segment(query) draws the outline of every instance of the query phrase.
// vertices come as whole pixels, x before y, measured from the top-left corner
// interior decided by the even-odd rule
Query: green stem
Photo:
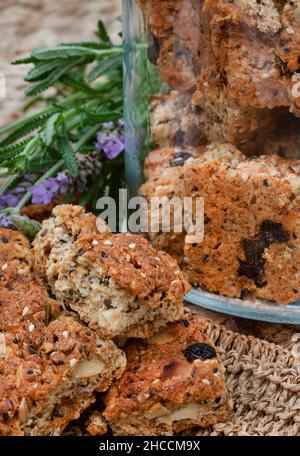
[[[56,174],[64,164],[64,161],[65,160],[61,159],[46,172],[43,176],[35,182],[35,185],[37,185]],[[28,191],[22,198],[19,202],[15,209],[19,212],[30,200],[32,196],[32,193]]]
[[[24,122],[27,122],[30,118],[35,116],[36,114],[34,115],[17,121],[11,124],[4,128],[0,129],[0,136],[2,136],[14,130],[23,126]],[[68,97],[64,100],[56,104],[57,108],[63,107],[82,98],[84,98],[87,96],[81,93],[77,93]],[[39,112],[39,115],[42,115],[57,111],[58,110],[54,107],[49,107]]]
[[[0,195],[6,192],[11,185],[16,181],[19,176],[16,174],[12,175],[11,175],[1,187],[0,190]]]

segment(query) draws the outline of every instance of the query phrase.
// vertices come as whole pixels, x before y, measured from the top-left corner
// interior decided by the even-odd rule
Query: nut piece
[[[80,362],[75,368],[74,370],[74,374],[75,378],[79,378],[90,377],[97,375],[99,375],[104,369],[105,368],[104,363],[97,359],[92,359],[92,360]]]

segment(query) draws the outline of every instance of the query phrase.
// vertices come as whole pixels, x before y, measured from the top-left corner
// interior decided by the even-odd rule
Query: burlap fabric
[[[202,431],[197,435],[224,435],[229,436],[260,435],[264,436],[269,435],[295,436],[300,435],[300,359],[293,355],[292,352],[278,345],[226,329],[223,325],[211,322],[210,327],[210,336],[218,351],[226,369],[226,376],[227,386],[232,396],[233,402],[233,414],[229,422],[216,425],[213,429]]]

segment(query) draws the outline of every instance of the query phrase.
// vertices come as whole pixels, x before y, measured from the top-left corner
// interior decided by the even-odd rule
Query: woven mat
[[[219,353],[226,370],[226,379],[228,388],[233,398],[234,408],[232,418],[229,422],[215,425],[212,429],[201,432],[197,435],[222,435],[231,436],[254,435],[272,435],[293,436],[300,435],[300,359],[295,357],[287,350],[278,345],[255,338],[234,332],[217,323],[212,322],[209,329],[210,336]]]

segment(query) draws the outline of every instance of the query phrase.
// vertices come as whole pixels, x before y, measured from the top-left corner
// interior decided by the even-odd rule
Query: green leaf
[[[74,57],[90,57],[95,55],[91,49],[80,46],[74,46],[66,45],[64,46],[60,45],[53,47],[48,47],[44,46],[39,48],[34,49],[32,52],[32,57],[40,61],[47,60],[64,59],[68,59]]]
[[[68,87],[80,92],[87,93],[85,94],[96,96],[97,92],[87,84],[78,80],[74,78],[69,75],[67,75],[62,78],[61,82]]]
[[[106,28],[104,24],[100,19],[98,22],[98,29],[96,34],[102,42],[112,44],[111,40],[107,32]]]
[[[36,61],[36,59],[34,57],[30,56],[28,57],[17,59],[11,62],[12,65],[26,64],[35,63]]]
[[[24,79],[25,81],[30,82],[34,82],[39,80],[44,77],[55,69],[60,65],[61,61],[59,60],[55,60],[53,61],[44,63],[38,63],[35,67],[30,70]]]
[[[0,143],[0,149],[14,143],[15,142],[27,135],[41,126],[53,113],[53,111],[46,113],[40,114],[40,113],[32,116],[27,119],[25,119],[21,126],[14,131],[2,141]]]
[[[48,147],[52,144],[56,131],[56,125],[61,115],[60,113],[56,113],[50,117],[46,123],[45,127],[41,130],[40,136],[42,143],[46,145]]]
[[[105,73],[119,67],[121,67],[121,59],[119,58],[114,59],[109,57],[99,61],[90,72],[87,77],[88,81],[92,82],[101,76]]]
[[[76,153],[69,143],[68,140],[67,134],[64,127],[62,129],[62,133],[59,139],[59,151],[64,161],[66,166],[72,177],[74,177],[74,178],[78,176],[78,169],[76,157]]]
[[[98,123],[102,123],[106,122],[119,120],[122,116],[121,112],[104,111],[100,109],[99,111],[95,111],[85,110],[88,119]]]
[[[45,80],[38,82],[32,86],[28,89],[25,92],[27,96],[33,96],[47,89],[51,86],[55,84],[63,75],[79,64],[78,60],[72,60],[71,62],[69,61],[62,63],[51,73],[49,75]]]
[[[67,43],[61,43],[60,46],[64,46],[67,47],[72,46],[77,47],[81,47],[93,49],[108,49],[112,48],[113,44],[112,46],[111,42],[105,42],[101,43],[97,42],[92,42],[94,41],[89,42],[85,41],[86,42]]]

